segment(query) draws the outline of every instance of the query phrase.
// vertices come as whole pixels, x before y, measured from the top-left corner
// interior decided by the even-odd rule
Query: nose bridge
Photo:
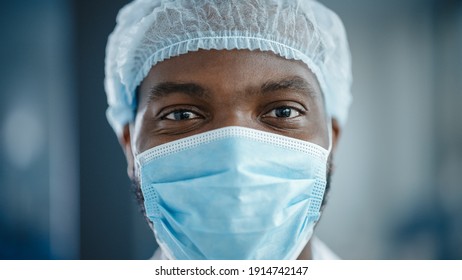
[[[258,102],[254,95],[249,94],[254,87],[256,87],[253,82],[246,81],[240,77],[242,79],[236,79],[239,77],[230,78],[230,75],[215,79],[216,82],[209,88],[214,94],[210,100],[210,104],[213,108],[213,128],[219,128],[231,126],[236,126],[252,128],[257,128],[258,124]],[[234,73],[241,73],[237,69]]]
[[[231,126],[238,126],[252,128],[256,128],[255,119],[253,112],[247,106],[243,106],[235,103],[225,104],[221,106],[216,110],[213,123],[214,128],[219,128]]]

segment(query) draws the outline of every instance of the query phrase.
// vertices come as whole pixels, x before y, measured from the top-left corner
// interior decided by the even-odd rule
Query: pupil
[[[174,115],[175,120],[182,120],[189,119],[191,115],[191,113],[187,111],[178,111],[180,112],[175,112]]]
[[[285,108],[280,108],[276,109],[276,112],[275,113],[277,117],[283,117],[285,118],[290,117],[291,113],[291,108],[283,107]]]

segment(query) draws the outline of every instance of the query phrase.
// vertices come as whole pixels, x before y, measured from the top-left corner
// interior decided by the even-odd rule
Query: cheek
[[[316,116],[316,120],[314,123],[316,126],[317,133],[316,134],[316,141],[315,143],[327,149],[329,148],[329,132],[328,126],[332,125],[331,124],[324,108],[323,100],[319,100],[317,107],[316,105],[315,113],[317,117]]]
[[[132,144],[133,142],[132,148],[135,156],[144,151],[150,146],[153,139],[150,136],[150,130],[151,132],[150,125],[152,122],[147,121],[150,119],[149,113],[145,108],[141,108],[137,113],[133,127],[132,132]]]
[[[329,145],[328,130],[328,125],[331,124],[327,121],[327,117],[325,112],[322,98],[317,98],[310,107],[310,112],[308,116],[308,130],[304,134],[304,138],[303,140],[311,142],[327,149]]]

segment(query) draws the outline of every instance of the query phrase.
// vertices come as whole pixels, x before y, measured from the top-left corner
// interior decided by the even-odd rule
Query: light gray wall
[[[447,204],[441,196],[441,187],[450,188],[453,205],[462,205],[462,165],[461,116],[458,112],[462,104],[460,87],[461,69],[460,63],[461,35],[460,29],[461,5],[453,1],[344,1],[327,0],[321,1],[338,13],[344,21],[349,37],[353,60],[354,85],[353,90],[354,100],[348,123],[344,129],[336,155],[336,169],[330,199],[318,229],[318,234],[340,257],[349,259],[444,258],[461,257],[462,248],[460,239],[452,236],[462,236],[461,228],[453,228],[456,223],[455,214],[461,214],[459,206],[446,209]],[[442,156],[448,143],[452,149]],[[450,130],[440,131],[447,125],[451,126]]]

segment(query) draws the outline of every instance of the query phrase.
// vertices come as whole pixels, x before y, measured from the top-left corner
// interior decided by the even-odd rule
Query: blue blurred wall
[[[0,86],[0,259],[67,259],[78,258],[79,240],[79,206],[77,142],[77,111],[72,62],[73,40],[73,31],[72,13],[68,1],[58,0],[45,0],[43,1],[2,1],[0,13]]]

